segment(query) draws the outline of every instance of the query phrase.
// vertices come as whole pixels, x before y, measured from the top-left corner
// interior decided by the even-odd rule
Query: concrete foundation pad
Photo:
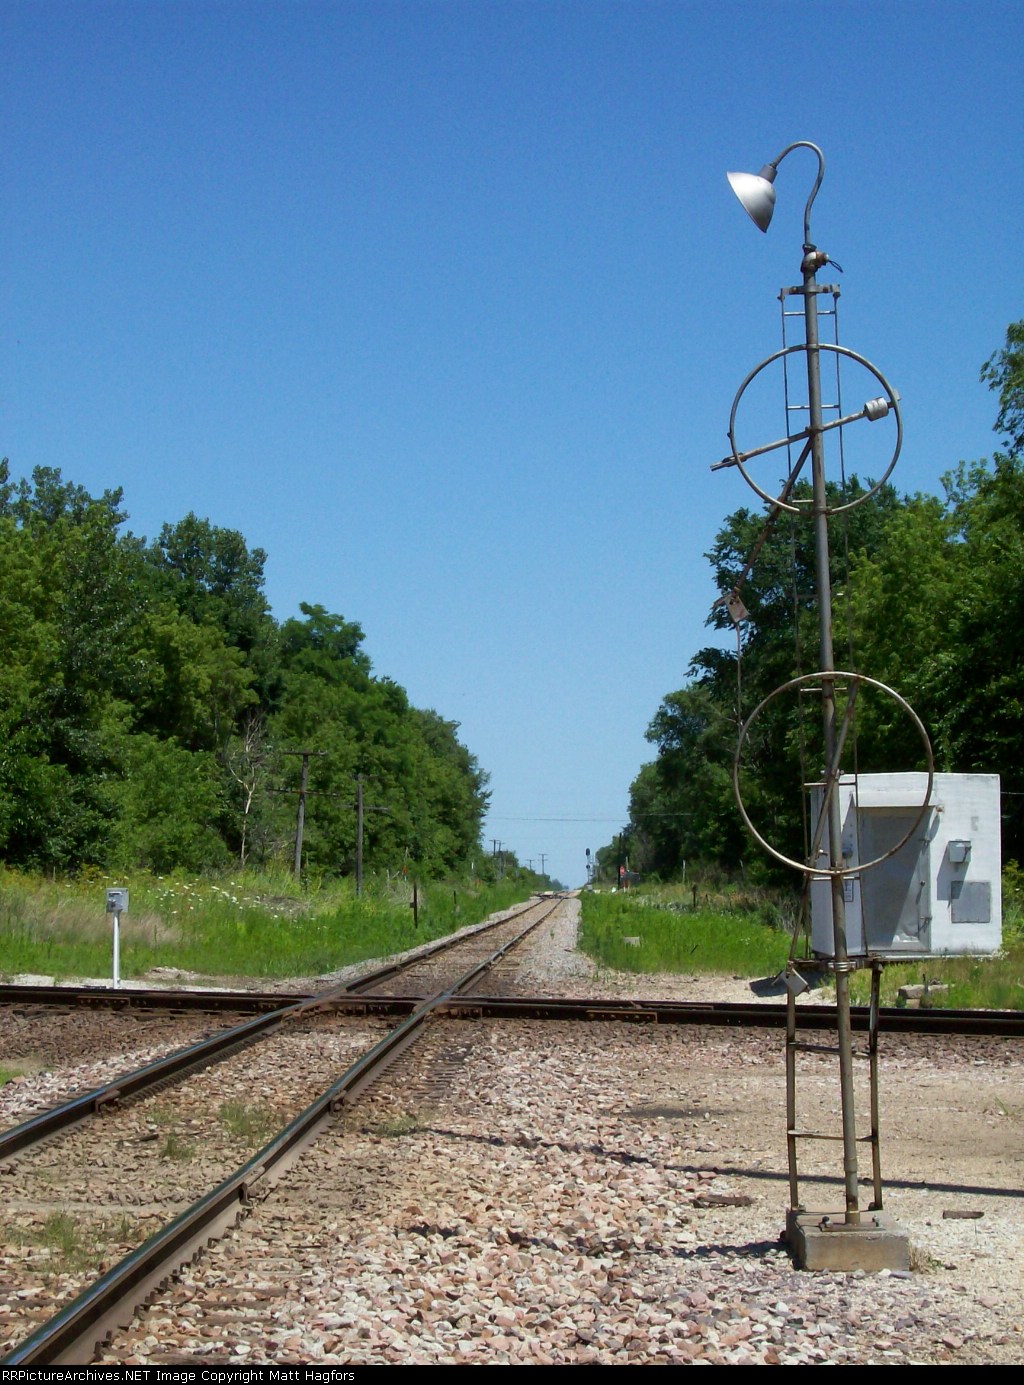
[[[798,1268],[814,1271],[850,1272],[860,1270],[870,1273],[884,1270],[909,1271],[909,1240],[906,1232],[881,1211],[862,1211],[860,1226],[846,1226],[844,1213],[791,1211],[787,1214],[786,1239],[792,1250]]]

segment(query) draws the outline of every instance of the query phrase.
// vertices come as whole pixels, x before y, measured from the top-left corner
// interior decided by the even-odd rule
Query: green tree
[[[272,619],[262,590],[265,555],[236,533],[190,514],[149,543],[124,532],[120,490],[96,498],[48,467],[13,482],[6,463],[0,464],[0,631],[5,657],[0,667],[0,853],[14,863],[73,869],[85,863],[199,869],[227,858],[291,854],[299,767],[289,751],[313,750],[305,832],[308,859],[328,871],[351,871],[355,865],[357,776],[387,812],[366,814],[366,855],[381,869],[412,859],[423,876],[449,871],[475,853],[487,798],[486,777],[444,717],[415,709],[396,681],[374,675],[359,624],[311,603],[280,626]]]
[[[264,592],[265,551],[259,548],[249,548],[239,531],[219,527],[191,512],[176,524],[164,524],[158,539],[146,549],[148,576],[157,604],[170,599],[180,614],[197,626],[209,626],[219,631],[223,643],[242,652],[250,683],[263,701],[273,696],[277,669],[276,628]]]
[[[304,620],[290,618],[282,624],[280,632],[280,656],[283,666],[290,672],[311,673],[331,683],[346,682],[366,688],[372,667],[369,658],[361,648],[364,634],[360,624],[346,620],[343,616],[330,613],[321,605],[313,605],[303,602],[299,604]]]
[[[195,872],[227,863],[228,854],[220,828],[224,809],[222,777],[214,756],[185,750],[172,739],[160,739],[140,732],[129,739],[125,772],[114,790],[118,811],[110,853],[111,864],[123,869],[146,868],[160,873],[178,868]]]
[[[197,623],[211,621],[221,627],[229,642],[248,651],[262,636],[268,608],[263,589],[266,554],[261,548],[249,549],[241,533],[214,525],[191,512],[176,524],[164,524],[157,541],[150,546],[147,556],[164,590],[171,594],[179,610]]]
[[[949,772],[999,772],[1003,777],[1003,854],[1019,860],[1024,852],[1024,810],[1015,770],[1024,760],[1023,703],[1018,672],[1024,650],[1024,460],[1019,453],[1024,425],[1024,321],[1008,327],[1006,346],[986,363],[981,375],[1000,396],[996,429],[1007,435],[1012,450],[988,462],[961,463],[943,477],[945,500],[916,496],[887,526],[883,544],[874,555],[860,554],[854,568],[855,620],[865,670],[891,683],[910,701],[932,734],[938,770]],[[897,717],[888,725],[875,725],[885,767],[905,764],[917,747],[905,717]]]
[[[710,688],[693,685],[666,696],[646,732],[647,739],[658,747],[657,760],[642,767],[630,790],[630,819],[627,833],[631,865],[644,873],[656,873],[665,878],[677,874],[686,862],[737,861],[743,853],[742,826],[732,788],[732,765],[737,729],[730,709],[718,705]]]
[[[1006,789],[1024,758],[1024,702],[1018,672],[1024,653],[1024,320],[1009,326],[1005,344],[982,367],[982,377],[999,396],[997,426],[1010,448],[987,463],[962,464],[943,478],[945,499],[922,495],[900,499],[888,485],[867,501],[829,521],[836,664],[888,684],[912,705],[932,737],[938,770],[1000,772],[1004,777],[1004,853],[1019,857],[1024,851],[1024,789]],[[748,615],[739,628],[739,652],[727,645],[699,650],[691,664],[692,685],[665,699],[648,733],[660,753],[633,781],[630,840],[662,870],[700,850],[715,850],[714,842],[694,842],[686,824],[691,794],[712,822],[721,809],[725,746],[740,723],[780,685],[818,667],[818,623],[811,530],[805,521],[785,517],[765,528],[767,515],[741,509],[727,519],[708,557],[723,595],[740,590]],[[744,803],[767,840],[793,858],[805,853],[803,784],[820,774],[820,710],[812,699],[771,699],[747,736],[742,758]],[[920,736],[893,699],[863,690],[845,764],[861,771],[920,768],[924,763]],[[716,606],[709,623],[736,636],[724,601]],[[830,492],[834,503],[865,493],[855,478],[843,493]],[[733,850],[727,816],[712,835]]]
[[[37,468],[31,480],[10,484],[6,462],[0,472],[0,567],[5,578],[0,593],[0,628],[5,638],[6,667],[0,678],[0,722],[3,726],[5,767],[0,767],[0,819],[10,826],[2,847],[10,859],[41,866],[70,866],[102,859],[112,814],[109,784],[118,769],[118,733],[122,725],[121,699],[130,697],[135,685],[131,632],[139,611],[137,548],[117,535],[123,519],[120,490],[95,498],[51,468]]]
[[[981,379],[998,393],[1000,409],[993,429],[1002,434],[1009,452],[1019,454],[1024,451],[1024,319],[1009,324],[1004,346],[990,357],[981,370]]]
[[[924,724],[936,752],[939,768],[950,768],[951,760],[941,738],[941,719],[947,694],[943,669],[950,641],[950,623],[964,574],[965,551],[956,540],[955,524],[946,505],[938,497],[917,495],[892,512],[875,551],[862,550],[852,557],[848,598],[837,608],[837,630],[854,646],[856,669],[890,686],[911,705]],[[890,697],[861,693],[854,751],[859,769],[866,771],[923,769],[921,740],[910,719]]]
[[[959,485],[953,487],[957,582],[945,623],[946,635],[936,677],[935,721],[945,763],[957,772],[999,772],[1003,777],[1003,854],[1024,860],[1024,810],[1017,768],[1024,763],[1024,699],[1020,679],[1024,642],[1024,457],[997,455],[991,469],[978,465],[958,472]]]
[[[143,615],[136,633],[136,653],[141,670],[139,694],[135,703],[138,729],[174,740],[189,750],[222,750],[258,701],[242,650],[226,642],[222,629],[210,623],[195,624],[166,601],[152,605]]]
[[[458,723],[446,720],[435,711],[410,709],[410,723],[418,746],[412,789],[426,809],[422,819],[422,835],[415,845],[420,857],[436,875],[449,873],[466,863],[477,848],[489,799],[487,774],[481,770],[476,759],[457,738]]]
[[[375,678],[362,646],[362,627],[318,606],[302,604],[303,620],[291,619],[281,627],[282,681],[278,707],[269,725],[271,741],[281,750],[315,750],[310,762],[310,794],[304,839],[307,859],[325,868],[350,874],[355,868],[357,775],[364,779],[364,861],[370,869],[397,869],[410,860],[422,876],[441,875],[466,861],[477,846],[487,800],[485,775],[456,736],[457,726],[434,713],[411,708],[405,690],[389,678]]]
[[[763,707],[748,729],[740,759],[740,784],[746,811],[764,839],[790,858],[801,859],[806,851],[807,823],[804,785],[821,774],[820,708],[811,697],[792,693],[769,699],[771,694],[797,676],[817,671],[821,663],[814,533],[807,513],[775,515],[742,509],[729,516],[708,556],[722,597],[738,592],[747,611],[739,626],[739,648],[708,647],[695,654],[689,671],[716,711],[715,744],[732,739],[727,761],[722,750],[710,764],[731,765],[741,725]],[[854,554],[875,552],[901,502],[891,487],[883,486],[878,492],[830,520],[830,574],[836,614],[847,600]],[[715,826],[723,846],[714,859],[727,868],[741,857],[773,877],[786,870],[758,849],[738,844],[725,816]],[[866,496],[867,488],[854,476],[842,489],[828,486],[829,503],[837,507]],[[736,635],[726,601],[715,605],[708,624]],[[835,658],[838,667],[857,666],[857,653],[838,641]],[[809,489],[799,484],[793,491],[793,501],[807,507]],[[716,818],[725,810],[717,802],[711,805]]]

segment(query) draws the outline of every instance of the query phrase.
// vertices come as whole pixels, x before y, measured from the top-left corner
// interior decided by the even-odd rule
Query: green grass
[[[177,1130],[173,1129],[166,1134],[160,1153],[161,1158],[173,1162],[188,1162],[195,1156],[195,1146],[181,1135]]]
[[[368,1127],[369,1132],[383,1138],[402,1138],[418,1132],[422,1127],[418,1116],[411,1114],[405,1114],[396,1116]]]
[[[40,1234],[40,1243],[52,1252],[55,1258],[69,1264],[78,1264],[87,1256],[88,1250],[84,1234],[73,1215],[63,1209],[49,1215]]]
[[[282,1127],[285,1122],[277,1117],[273,1111],[264,1106],[258,1105],[252,1106],[243,1102],[235,1101],[223,1104],[217,1113],[220,1121],[228,1133],[252,1145],[263,1144]]]
[[[0,1240],[5,1236],[11,1242],[19,1237],[23,1246],[36,1248],[45,1256],[46,1268],[50,1274],[61,1275],[86,1271],[94,1272],[103,1266],[111,1248],[111,1240],[124,1244],[135,1237],[135,1225],[129,1217],[123,1216],[114,1221],[102,1221],[92,1224],[84,1223],[66,1209],[51,1212],[41,1226],[32,1230],[0,1227]]]
[[[195,1156],[195,1147],[181,1131],[178,1124],[179,1118],[172,1108],[157,1105],[151,1112],[150,1119],[158,1128],[158,1132],[163,1132],[163,1138],[159,1153],[162,1159],[172,1162],[187,1162]]]
[[[790,934],[762,923],[745,902],[731,908],[698,904],[696,908],[669,907],[648,894],[641,898],[625,893],[610,894],[583,892],[580,948],[598,963],[619,970],[636,972],[699,973],[738,975],[746,977],[774,976],[785,966],[790,944]],[[670,895],[665,898],[669,905],[677,903]],[[639,938],[639,944],[624,941],[628,938]]]
[[[584,894],[580,946],[599,963],[623,971],[735,975],[753,978],[776,975],[784,966],[789,952],[793,922],[797,916],[796,896],[724,886],[693,893],[692,885],[667,884],[638,891]],[[896,1006],[901,986],[926,982],[949,987],[929,997],[933,1008],[1024,1010],[1024,873],[1010,863],[1003,878],[1003,947],[995,957],[965,957],[887,964],[882,971],[881,1002]],[[866,1004],[870,997],[870,972],[862,969],[851,974],[850,993],[854,1004]],[[638,946],[623,942],[628,937],[641,939]]]
[[[313,975],[415,946],[482,919],[527,897],[531,886],[509,878],[495,885],[438,883],[419,886],[418,927],[413,919],[411,884],[403,880],[370,883],[359,900],[350,881],[301,885],[289,876],[259,876],[236,873],[221,878],[151,877],[114,878],[97,874],[72,881],[53,881],[0,868],[0,953],[4,977],[27,972],[64,978],[110,976],[112,968],[112,919],[104,912],[107,887],[127,885],[131,901],[120,922],[120,970],[123,978],[141,977],[156,967],[174,968],[214,977],[247,976],[274,978]]]
[[[881,1004],[888,1006],[898,1005],[898,990],[904,985],[942,985],[949,988],[943,992],[933,991],[929,998],[931,1008],[1024,1010],[1024,942],[1010,939],[998,956],[990,958],[965,957],[890,964],[883,969],[880,990]],[[851,999],[857,1004],[866,1004],[869,998],[870,981],[868,972],[857,972],[851,977]]]

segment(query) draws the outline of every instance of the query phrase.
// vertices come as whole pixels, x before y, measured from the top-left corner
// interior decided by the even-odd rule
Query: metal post
[[[883,1210],[883,1193],[880,1160],[880,1130],[878,1068],[878,1035],[882,966],[881,959],[875,958],[872,964],[871,993],[869,1019],[869,1071],[870,1093],[872,1170],[874,1198],[871,1210]]]
[[[120,964],[119,941],[119,929],[121,910],[115,910],[113,914],[113,948],[112,971],[112,986],[116,989],[120,987]]]
[[[357,787],[357,838],[356,861],[356,892],[357,898],[362,896],[363,869],[363,779],[361,774],[356,777]]]
[[[784,508],[798,514],[803,508],[788,499],[802,466],[810,459],[817,606],[819,615],[820,672],[785,683],[778,693],[816,681],[822,694],[823,799],[812,846],[804,861],[794,861],[767,844],[752,823],[743,803],[739,777],[740,754],[751,723],[770,699],[762,703],[743,726],[734,763],[734,784],[740,809],[753,835],[776,857],[812,877],[828,881],[832,908],[832,946],[829,964],[835,978],[845,1197],[844,1219],[804,1212],[799,1203],[796,1157],[797,1138],[836,1138],[796,1130],[795,1075],[796,1038],[795,992],[791,988],[787,1011],[787,1103],[791,1204],[786,1234],[804,1269],[909,1268],[909,1246],[905,1234],[882,1221],[877,1119],[877,1063],[871,1036],[871,1135],[876,1216],[863,1225],[858,1200],[858,1167],[850,992],[851,961],[848,950],[842,820],[839,792],[845,743],[852,724],[856,691],[862,681],[884,686],[854,673],[845,708],[837,716],[838,671],[834,662],[824,432],[864,419],[874,421],[895,411],[897,437],[890,472],[899,453],[901,430],[896,393],[865,358],[819,340],[817,272],[832,261],[812,243],[810,227],[811,209],[824,176],[825,160],[819,147],[805,140],[790,144],[757,174],[728,173],[729,182],[748,215],[762,233],[768,229],[775,204],[774,185],[780,162],[798,147],[815,153],[819,169],[804,211],[802,286],[784,292],[804,295],[805,342],[800,346],[787,346],[748,376],[734,402],[729,429],[732,454],[717,465],[739,465],[747,482],[772,506],[766,530]],[[808,426],[791,435],[787,395],[787,437],[742,454],[736,446],[735,423],[740,398],[765,366],[800,349],[805,353],[808,390]],[[821,387],[821,355],[829,350],[857,360],[879,380],[886,398],[869,401],[860,413],[824,423]],[[746,474],[744,461],[804,441],[803,447],[780,497],[773,499]],[[856,501],[835,508],[842,511],[869,498],[882,486],[880,481]],[[718,604],[741,605],[738,586]],[[787,988],[801,981],[791,967],[787,971]],[[918,722],[930,762],[932,751]],[[873,987],[873,1013],[878,1008]]]
[[[129,894],[127,888],[117,887],[106,890],[106,912],[112,916],[112,987],[116,989],[120,987],[120,915],[128,908]]]
[[[836,991],[846,1210],[846,1224],[859,1226],[858,1175],[849,983],[850,968],[847,946],[844,885],[842,874],[842,828],[838,787],[841,770],[836,758],[835,683],[826,677],[822,681],[822,706],[825,770],[824,779],[833,927],[833,963]],[[820,669],[824,674],[835,672],[822,409],[816,271],[827,259],[807,240],[802,262],[812,475],[812,504],[819,617]]]

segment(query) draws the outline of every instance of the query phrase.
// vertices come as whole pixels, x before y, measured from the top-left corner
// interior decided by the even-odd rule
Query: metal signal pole
[[[856,693],[863,683],[884,686],[857,674],[843,674],[835,666],[828,518],[870,498],[885,481],[899,454],[902,432],[897,394],[865,357],[820,340],[818,295],[829,290],[817,285],[817,272],[832,260],[811,241],[810,214],[826,170],[822,150],[808,141],[793,142],[757,174],[728,173],[730,185],[758,229],[766,232],[774,213],[776,177],[780,163],[796,148],[811,150],[818,160],[817,176],[805,207],[801,289],[783,291],[802,293],[805,336],[803,346],[787,346],[748,375],[734,402],[729,433],[733,454],[716,465],[738,465],[748,483],[771,505],[770,526],[782,511],[799,512],[790,494],[803,461],[810,458],[816,589],[819,624],[819,672],[786,683],[761,704],[742,727],[734,765],[734,785],[740,812],[758,840],[778,859],[795,866],[812,880],[828,877],[833,941],[829,966],[835,983],[845,1200],[843,1220],[808,1212],[798,1202],[795,1149],[797,1138],[833,1138],[796,1128],[795,1079],[795,984],[807,985],[788,969],[787,1118],[790,1153],[791,1208],[786,1234],[806,1266],[817,1268],[905,1268],[909,1262],[906,1235],[883,1221],[877,1154],[877,1114],[876,1069],[872,1066],[872,1146],[876,1188],[875,1215],[865,1224],[859,1206],[857,1144],[849,979],[852,968],[847,938],[846,879],[854,870],[844,862],[841,784],[844,747],[853,724]],[[821,694],[823,771],[822,806],[807,861],[792,861],[765,842],[744,808],[740,782],[740,753],[752,723],[773,696],[816,683]],[[743,393],[766,366],[802,349],[806,356],[808,426],[792,435],[787,395],[787,437],[743,453],[736,446],[736,413]],[[850,502],[830,508],[826,485],[824,433],[830,429],[887,417],[891,412],[897,423],[896,445],[888,472],[866,492]],[[882,384],[886,396],[868,401],[860,412],[824,423],[820,357],[825,350],[840,356],[857,361]],[[772,498],[748,476],[744,465],[753,458],[801,442],[805,444],[781,496]],[[747,616],[735,588],[728,609],[737,626]],[[849,685],[845,710],[837,714],[837,688]],[[922,727],[921,732],[929,764],[929,793],[931,782],[931,749]],[[857,865],[861,872],[885,858]],[[826,407],[839,411],[838,401]]]
[[[357,897],[361,897],[363,884],[363,853],[364,831],[364,812],[387,812],[391,809],[386,805],[365,805],[363,793],[364,776],[359,773],[356,777],[357,793],[356,809],[357,815],[356,876],[356,891]]]

